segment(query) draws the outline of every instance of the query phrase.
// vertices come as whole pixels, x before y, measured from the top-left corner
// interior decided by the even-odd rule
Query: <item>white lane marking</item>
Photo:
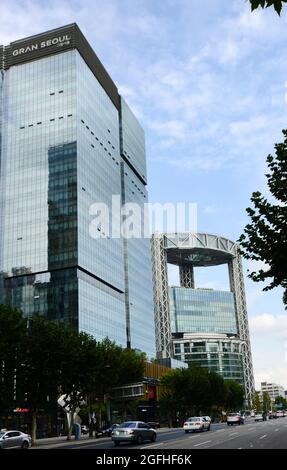
[[[236,432],[235,433],[231,433],[230,436],[237,435],[239,434]]]
[[[263,439],[267,437],[267,435],[264,435],[259,438],[259,439]]]
[[[143,449],[157,447],[163,444],[164,443],[159,443],[157,444],[151,445],[142,447],[139,449]]]
[[[210,440],[208,441],[207,441],[197,444],[194,445],[194,447],[200,446],[211,442]]]
[[[279,428],[277,428],[277,430],[276,428],[274,432],[278,432],[279,430]]]
[[[216,433],[221,432],[222,432],[226,430],[227,429],[220,429],[214,432],[218,432]]]
[[[241,448],[241,447],[237,449],[239,450],[243,449]]]
[[[251,431],[255,429],[256,428],[249,428],[248,431]]]

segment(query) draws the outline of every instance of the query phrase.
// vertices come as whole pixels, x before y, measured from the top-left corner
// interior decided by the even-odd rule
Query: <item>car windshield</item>
[[[228,415],[232,417],[239,416],[239,414],[237,413],[232,413],[230,414]]]
[[[192,417],[194,418],[190,418],[189,417],[188,422],[195,422],[201,419],[198,417]]]
[[[135,428],[136,426],[136,422],[125,422],[121,424],[120,427],[123,428]]]
[[[5,432],[0,432],[0,438],[4,436],[5,434]]]

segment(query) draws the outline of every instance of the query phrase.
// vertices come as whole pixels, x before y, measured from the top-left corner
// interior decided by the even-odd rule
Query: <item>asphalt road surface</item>
[[[110,438],[104,438],[92,441],[86,440],[77,442],[63,443],[55,443],[36,447],[45,449],[54,448],[91,449],[127,449],[131,448],[136,449],[154,449],[158,450],[171,449],[242,449],[287,449],[287,417],[263,422],[255,422],[251,418],[243,425],[228,426],[225,424],[217,424],[211,425],[211,431],[207,431],[200,433],[191,433],[187,434],[181,429],[163,429],[158,430],[156,443],[147,442],[139,446],[132,444],[121,443],[120,447],[115,448],[113,443]]]

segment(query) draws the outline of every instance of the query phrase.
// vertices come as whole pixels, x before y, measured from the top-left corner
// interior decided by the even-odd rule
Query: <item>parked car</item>
[[[279,410],[276,412],[276,414],[277,418],[284,417],[284,415],[283,411]]]
[[[81,428],[81,432],[83,435],[87,435],[89,432],[89,427],[86,425],[82,425]]]
[[[203,416],[203,417],[207,422],[211,423],[211,421],[212,421],[210,416]]]
[[[269,419],[276,419],[277,417],[276,412],[274,412],[270,411],[269,414]]]
[[[112,425],[105,429],[103,431],[104,436],[109,437],[111,437],[113,431],[121,425],[119,424],[112,424]]]
[[[20,431],[14,430],[11,430],[7,431],[1,431],[0,434],[0,449],[15,448],[27,449],[32,446],[31,445],[31,436]]]
[[[128,421],[130,422],[125,422],[121,424],[117,428],[113,430],[112,435],[112,439],[114,442],[115,446],[119,446],[121,442],[131,442],[135,443],[139,445],[146,440],[148,440],[152,442],[156,442],[157,435],[156,430],[150,426],[146,423],[139,421]]]
[[[187,433],[196,431],[200,431],[203,432],[204,430],[209,431],[210,431],[210,421],[208,421],[203,417],[192,417],[188,418],[184,423],[183,428],[186,434]]]
[[[160,423],[158,422],[149,422],[146,424],[150,424],[148,425],[155,429],[160,428]]]
[[[227,426],[235,424],[239,425],[244,424],[244,416],[240,416],[242,415],[239,413],[231,413],[227,415]]]
[[[262,421],[264,420],[263,415],[263,413],[261,412],[256,412],[254,419],[255,422]]]

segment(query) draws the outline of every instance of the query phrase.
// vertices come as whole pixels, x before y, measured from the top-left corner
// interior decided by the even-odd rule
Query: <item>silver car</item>
[[[27,449],[32,446],[31,445],[31,436],[20,431],[12,430],[8,430],[10,431],[0,431],[0,449],[14,448],[18,448]]]
[[[130,422],[125,422],[121,424],[117,428],[113,430],[112,435],[112,439],[116,447],[122,442],[128,442],[135,443],[139,445],[144,441],[148,440],[152,442],[155,442],[157,435],[156,430],[146,423],[139,421],[128,421]]]

